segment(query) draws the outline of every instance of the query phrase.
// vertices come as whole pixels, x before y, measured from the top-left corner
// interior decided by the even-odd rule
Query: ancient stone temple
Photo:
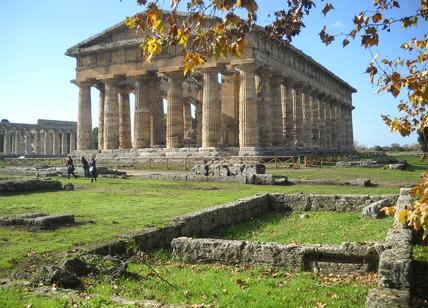
[[[76,58],[77,63],[75,84],[79,87],[77,138],[77,150],[90,149],[92,124],[90,89],[95,86],[99,91],[99,149],[106,153],[120,150],[137,156],[142,153],[161,152],[171,155],[180,152],[209,154],[222,152],[244,155],[276,155],[298,153],[348,152],[353,150],[352,107],[352,95],[356,90],[324,67],[296,48],[282,45],[275,41],[266,40],[261,30],[250,33],[245,50],[240,58],[211,59],[190,78],[185,78],[181,70],[181,59],[175,47],[170,47],[160,56],[148,63],[143,60],[142,52],[137,46],[143,41],[142,36],[120,23],[68,49],[66,55]],[[130,93],[135,94],[135,109],[130,111]],[[131,134],[131,115],[135,121]]]
[[[76,149],[76,138],[77,122],[47,120],[39,119],[36,124],[11,123],[7,120],[3,119],[0,123],[0,153],[6,155],[65,155]]]

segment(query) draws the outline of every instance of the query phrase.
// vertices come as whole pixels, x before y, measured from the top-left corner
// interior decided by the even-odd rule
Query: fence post
[[[185,171],[189,170],[188,169],[188,161],[186,156],[185,158]]]
[[[276,156],[274,157],[275,161],[275,167],[277,170],[278,166],[278,157]]]
[[[169,170],[168,158],[166,158],[166,169]]]

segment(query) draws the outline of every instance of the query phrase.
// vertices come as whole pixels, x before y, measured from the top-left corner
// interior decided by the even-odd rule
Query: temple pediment
[[[131,43],[137,44],[139,40],[141,40],[142,34],[139,35],[134,31],[130,29],[126,26],[124,22],[121,22],[73,46],[66,51],[66,55],[76,57],[84,53],[90,52],[102,47],[114,47],[115,44],[118,47]]]

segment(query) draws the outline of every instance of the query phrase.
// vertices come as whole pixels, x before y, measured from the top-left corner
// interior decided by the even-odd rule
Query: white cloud
[[[330,28],[341,28],[345,26],[340,20],[339,20],[335,22],[331,25],[330,24]]]

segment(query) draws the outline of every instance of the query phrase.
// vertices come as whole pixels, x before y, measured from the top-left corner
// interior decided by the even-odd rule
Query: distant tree
[[[384,148],[380,147],[382,146],[376,145],[370,148],[371,151],[384,151]]]
[[[92,131],[92,144],[94,149],[98,149],[98,137],[99,129],[98,127],[94,127]]]

